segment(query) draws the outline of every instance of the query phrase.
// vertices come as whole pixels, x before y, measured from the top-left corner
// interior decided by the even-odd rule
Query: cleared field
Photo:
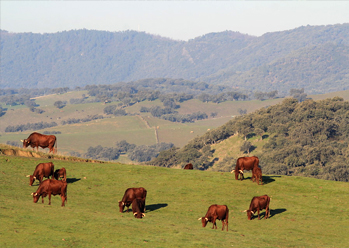
[[[0,202],[1,206],[0,243],[1,247],[179,247],[347,247],[349,242],[349,202],[349,183],[329,181],[307,178],[266,175],[262,178],[267,184],[259,186],[248,179],[243,181],[236,181],[230,173],[202,171],[191,171],[145,166],[108,163],[103,164],[62,161],[54,160],[55,168],[66,167],[68,182],[68,199],[66,207],[60,207],[61,201],[59,196],[53,196],[51,207],[45,197],[45,203],[33,203],[31,193],[38,189],[37,181],[31,188],[25,175],[31,174],[37,163],[51,161],[46,159],[26,158],[0,155]],[[135,219],[131,213],[119,213],[117,205],[127,187],[142,187],[147,188],[146,215],[144,219]],[[203,229],[198,218],[204,216],[210,204],[226,205],[230,208],[229,231],[221,231],[222,223],[217,221],[218,230],[212,230],[212,222]],[[246,214],[241,212],[249,207],[251,197],[266,194],[272,197],[270,205],[271,217],[265,220],[263,210],[261,220],[255,219],[248,221]]]

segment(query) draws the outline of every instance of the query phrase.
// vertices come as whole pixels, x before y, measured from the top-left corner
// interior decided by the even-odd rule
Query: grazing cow
[[[258,166],[259,167],[254,167],[252,171],[252,177],[253,183],[256,179],[258,184],[259,186],[260,181],[262,185],[263,184],[262,177],[262,171],[260,167]]]
[[[235,179],[238,180],[238,176],[240,175],[240,180],[243,180],[244,178],[243,176],[244,170],[253,170],[254,167],[258,167],[259,165],[259,161],[258,157],[254,156],[250,157],[241,157],[237,159],[236,166],[234,170],[230,173],[235,173]],[[242,173],[242,177],[241,175]]]
[[[189,163],[185,165],[184,169],[191,170],[193,170],[193,165],[190,163]]]
[[[205,227],[209,221],[210,222],[214,223],[212,229],[217,229],[216,221],[217,219],[222,221],[222,230],[224,230],[224,226],[226,225],[226,229],[228,232],[228,226],[229,210],[227,206],[225,205],[220,205],[214,204],[216,205],[211,205],[208,209],[208,210],[205,216],[201,218],[197,219],[202,221],[202,227]]]
[[[54,177],[57,181],[59,178],[64,178],[61,180],[66,181],[67,177],[66,179],[66,170],[63,166],[61,169],[57,169],[54,173]]]
[[[54,153],[57,152],[57,149],[56,136],[52,135],[45,135],[35,132],[31,134],[30,135],[27,139],[23,140],[21,140],[23,143],[23,148],[28,148],[26,147],[30,146],[34,149],[36,147],[38,152],[38,147],[40,147],[44,149],[47,148],[49,148],[49,152],[53,151],[52,152]],[[56,147],[56,151],[55,150],[54,146]]]
[[[141,188],[128,188],[125,192],[123,197],[121,201],[119,201],[119,211],[122,213],[124,209],[125,205],[127,208],[127,212],[129,211],[129,207],[132,203],[135,198],[145,199],[144,200],[144,205],[145,203],[147,192],[143,187],[139,187]],[[145,209],[144,210],[145,212]]]
[[[37,178],[41,184],[43,177],[49,178],[49,176],[53,177],[54,173],[54,164],[51,162],[47,162],[49,163],[41,163],[37,165],[34,171],[33,175],[28,175],[25,177],[30,177],[30,181],[29,185],[32,186],[32,185]]]
[[[145,210],[145,200],[140,198],[135,198],[132,202],[132,208],[133,214],[135,218],[141,218],[145,216],[144,212]]]
[[[60,195],[62,200],[62,207],[65,206],[65,202],[67,201],[67,182],[53,179],[48,179],[44,181],[43,181],[38,188],[37,191],[32,193],[33,197],[33,202],[36,203],[39,199],[41,195],[42,199],[42,203],[44,203],[44,197],[49,196],[49,205],[51,205],[51,195]]]
[[[258,212],[258,219],[260,219],[260,210],[266,209],[265,217],[266,219],[268,218],[270,214],[269,205],[270,201],[270,197],[268,195],[264,195],[262,196],[253,197],[251,201],[249,209],[244,211],[244,212],[248,212],[247,213],[248,220],[251,220],[253,217],[254,213]]]

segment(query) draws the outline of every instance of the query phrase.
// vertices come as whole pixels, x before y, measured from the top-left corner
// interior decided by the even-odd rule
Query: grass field
[[[101,164],[53,160],[56,168],[66,167],[68,182],[68,199],[66,207],[60,207],[61,201],[59,196],[52,197],[52,205],[48,206],[48,198],[44,202],[33,203],[31,193],[38,189],[37,181],[31,188],[26,175],[31,174],[38,163],[51,160],[0,155],[0,247],[162,247],[349,247],[349,184],[345,183],[307,178],[264,175],[265,185],[259,186],[248,179],[241,182],[234,180],[232,174],[226,173],[194,170],[188,171],[147,166],[107,163]],[[146,215],[144,219],[135,219],[131,213],[119,213],[117,205],[127,187],[142,187],[147,188]],[[203,229],[198,218],[204,216],[210,204],[226,205],[230,208],[229,231],[221,231],[222,223],[217,221],[218,229],[213,231],[211,222]],[[245,213],[240,212],[248,208],[252,196],[267,194],[272,198],[270,205],[271,215],[270,219],[264,219],[264,210],[261,220],[255,219],[248,221]]]

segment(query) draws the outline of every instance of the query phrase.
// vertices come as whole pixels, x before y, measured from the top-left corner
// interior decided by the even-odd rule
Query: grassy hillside
[[[56,196],[52,198],[52,206],[47,205],[48,199],[43,203],[33,203],[31,193],[37,189],[37,181],[31,188],[25,175],[31,174],[38,163],[52,161],[47,159],[28,158],[0,155],[0,201],[1,205],[0,246],[5,247],[83,247],[228,247],[236,246],[243,247],[346,247],[348,243],[349,218],[349,187],[347,183],[321,180],[308,178],[264,175],[265,185],[259,186],[249,180],[235,181],[230,173],[213,172],[196,170],[188,171],[156,167],[110,163],[103,164],[61,161],[54,160],[55,168],[66,167],[68,182],[68,201],[65,207],[60,207],[61,203],[60,197]],[[140,220],[133,217],[132,213],[119,213],[117,205],[127,187],[141,187],[147,188],[146,217]],[[223,204],[228,206],[230,211],[228,232],[220,230],[223,224],[219,221],[217,230],[211,230],[212,224],[208,224],[206,228],[202,228],[198,218],[203,216],[211,204]],[[245,213],[240,212],[248,208],[251,197],[266,194],[272,197],[270,205],[271,217],[265,220],[263,211],[261,220],[256,219],[248,221]]]

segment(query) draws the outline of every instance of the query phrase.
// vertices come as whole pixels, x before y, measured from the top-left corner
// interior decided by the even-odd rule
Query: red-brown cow
[[[248,220],[251,220],[253,217],[254,213],[258,212],[258,219],[260,219],[260,211],[264,209],[266,210],[265,216],[266,220],[268,218],[270,214],[269,205],[270,201],[270,197],[268,195],[265,195],[261,196],[253,197],[251,201],[249,209],[244,211],[244,212],[248,212],[247,213]]]
[[[36,147],[38,152],[38,147],[40,147],[44,149],[47,148],[49,148],[49,152],[53,151],[52,152],[54,153],[57,152],[56,136],[52,135],[45,135],[35,132],[31,134],[30,135],[27,139],[23,140],[21,140],[23,143],[23,148],[28,148],[26,147],[30,146],[34,149]],[[55,144],[56,146],[56,152],[55,149]]]
[[[193,170],[193,165],[190,163],[189,163],[185,165],[184,169],[191,170]]]
[[[125,192],[123,197],[121,201],[119,201],[119,211],[122,213],[124,209],[125,205],[127,208],[127,213],[129,210],[129,206],[132,204],[133,200],[137,198],[144,199],[144,205],[145,203],[147,192],[143,187],[139,187],[141,188],[128,188]],[[145,212],[145,209],[144,210]]]
[[[33,202],[36,203],[39,199],[41,195],[42,199],[42,203],[44,203],[44,197],[49,196],[49,205],[51,205],[51,195],[60,195],[62,200],[62,207],[65,206],[65,202],[67,202],[67,182],[53,179],[48,179],[44,181],[43,181],[38,188],[37,191],[32,193],[33,197]]]
[[[257,179],[258,186],[261,181],[261,184],[263,184],[262,177],[262,171],[260,167],[254,167],[252,171],[252,179],[254,183]]]
[[[254,156],[250,157],[241,157],[237,159],[236,166],[234,170],[230,173],[235,173],[235,179],[238,180],[238,177],[240,174],[240,180],[242,180],[245,178],[243,176],[244,170],[253,170],[254,167],[258,167],[259,165],[259,161],[258,157]],[[243,175],[241,177],[240,173],[241,174]]]
[[[64,178],[61,180],[66,181],[67,177],[66,179],[66,170],[63,166],[61,169],[57,169],[54,173],[54,177],[57,181],[59,178]]]
[[[32,186],[32,185],[37,178],[38,181],[39,179],[40,185],[44,177],[49,178],[49,176],[53,177],[54,173],[54,164],[51,162],[47,162],[49,163],[41,163],[37,165],[34,171],[33,175],[29,175],[25,176],[30,178],[30,182],[29,185]]]
[[[132,210],[135,218],[142,218],[146,215],[144,214],[145,208],[145,200],[140,198],[135,198],[132,202]]]
[[[216,205],[211,205],[208,209],[208,210],[205,216],[201,218],[197,219],[202,221],[202,227],[205,227],[209,221],[213,223],[213,225],[212,229],[217,229],[216,221],[217,219],[222,221],[222,230],[224,230],[224,226],[226,226],[226,230],[228,231],[228,226],[229,210],[227,206],[225,205],[220,205],[214,204]]]

